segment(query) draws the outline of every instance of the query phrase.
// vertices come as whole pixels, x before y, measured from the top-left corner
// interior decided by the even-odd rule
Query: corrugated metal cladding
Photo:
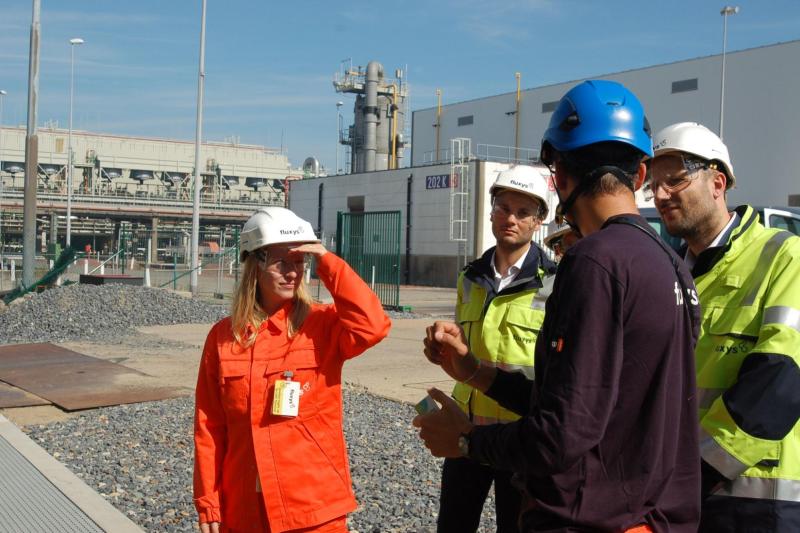
[[[727,194],[728,205],[789,205],[800,196],[800,150],[795,149],[800,135],[800,108],[797,104],[797,96],[800,92],[800,69],[795,67],[800,56],[800,40],[729,52],[726,56],[723,138],[731,154],[738,185]],[[437,122],[437,107],[414,110],[412,142],[412,165],[417,166],[445,158],[435,154],[438,136],[440,147],[449,147],[451,138],[468,137],[476,154],[487,153],[486,147],[519,147],[534,149],[538,147],[558,101],[571,88],[584,80],[576,79],[557,84],[525,89],[521,93],[518,129],[507,113],[515,106],[515,92],[508,92],[460,102],[444,102]],[[620,81],[636,94],[643,103],[653,132],[675,123],[688,121],[701,123],[715,132],[719,131],[721,108],[721,54],[599,75],[589,72],[593,78]],[[459,118],[473,115],[474,125],[467,128],[459,127]],[[522,82],[535,83],[536,73],[522,73]]]
[[[0,437],[0,462],[3,466],[3,475],[0,475],[0,516],[2,520],[1,531],[12,533],[46,532],[51,533],[73,533],[77,532],[90,533],[103,531],[70,500],[54,486],[30,463],[2,437]]]

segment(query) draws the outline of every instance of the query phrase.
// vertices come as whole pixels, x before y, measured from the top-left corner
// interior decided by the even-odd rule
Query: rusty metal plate
[[[0,382],[0,408],[29,407],[29,406],[50,405],[50,402],[11,385]]]
[[[188,395],[189,391],[181,388],[155,386],[155,378],[138,371],[107,361],[75,352],[49,343],[0,346],[0,380],[47,400],[68,411],[97,407],[158,400]]]

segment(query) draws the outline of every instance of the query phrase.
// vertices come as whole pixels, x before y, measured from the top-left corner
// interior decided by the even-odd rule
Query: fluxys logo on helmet
[[[512,178],[509,183],[514,186],[524,189],[526,189],[530,188],[530,184],[519,182],[513,179]]]
[[[282,235],[292,235],[290,236],[300,235],[303,231],[303,230],[302,226],[298,226],[297,229],[280,229],[279,232]]]
[[[653,150],[657,150],[661,148],[667,144],[668,140],[668,139],[665,138],[660,141],[653,146]]]

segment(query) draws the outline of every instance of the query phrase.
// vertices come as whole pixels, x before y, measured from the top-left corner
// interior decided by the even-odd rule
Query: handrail
[[[107,263],[124,251],[125,249],[126,248],[122,247],[113,254],[107,259],[101,263],[96,267],[89,272],[87,273],[90,275],[100,269]]]
[[[102,205],[149,206],[174,207],[191,207],[191,200],[174,200],[154,195],[146,198],[140,198],[123,195],[118,196],[112,195],[104,196],[94,195],[72,194],[72,204],[79,203]],[[201,200],[201,209],[216,211],[235,210],[243,210],[250,211],[254,210],[253,205],[283,205],[284,201],[276,195],[272,195],[276,198],[266,200],[260,199],[255,199],[250,203],[225,201]],[[61,201],[66,202],[66,194],[47,192],[39,190],[37,194],[38,201]],[[3,195],[4,199],[23,199],[23,191],[16,188],[5,187]]]
[[[200,262],[197,267],[187,270],[183,273],[177,276],[173,275],[172,279],[163,284],[159,285],[159,289],[171,284],[175,285],[176,281],[190,274],[195,270],[199,270],[203,267],[211,263],[211,261],[207,261],[205,262]],[[227,256],[231,252],[235,253],[236,249],[235,245],[223,250],[217,255]],[[176,270],[172,271],[176,273]]]

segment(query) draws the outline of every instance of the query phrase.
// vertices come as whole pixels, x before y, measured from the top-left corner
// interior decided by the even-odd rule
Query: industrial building
[[[402,283],[426,285],[454,286],[459,268],[493,244],[488,217],[488,188],[498,172],[514,163],[536,164],[542,135],[562,94],[583,79],[552,85],[515,92],[414,111],[412,115],[411,167],[294,182],[289,207],[312,223],[330,246],[335,245],[340,213],[398,212],[401,218],[397,267]],[[731,150],[738,187],[729,193],[729,204],[748,203],[756,205],[800,205],[800,153],[794,145],[800,137],[800,108],[795,101],[800,89],[800,71],[791,67],[800,55],[800,40],[728,53],[723,137]],[[654,131],[677,121],[696,121],[718,130],[720,115],[721,55],[717,55],[594,77],[619,81],[633,90],[642,100]],[[338,238],[358,237],[367,244],[395,238],[376,232]],[[641,206],[649,203],[643,195],[637,196]],[[535,239],[544,238],[544,229]]]
[[[189,227],[192,209],[195,144],[189,141],[125,136],[73,131],[71,138],[73,157],[72,194],[72,243],[82,250],[87,244],[95,248],[115,249],[121,223],[146,227],[157,235],[178,232]],[[292,170],[287,155],[280,150],[232,142],[203,142],[202,157],[201,221],[204,226],[239,226],[257,207],[265,205],[285,205],[287,185],[290,180],[302,178],[302,172]],[[69,131],[45,127],[38,130],[39,143],[37,191],[39,218],[36,231],[42,243],[63,241],[67,198],[67,175]],[[0,133],[0,239],[6,253],[18,252],[21,245],[26,131],[24,127],[2,127]],[[318,169],[310,168],[314,175],[319,175]]]
[[[304,162],[305,173],[292,173],[284,153],[266,148],[228,143],[204,143],[202,223],[224,227],[238,225],[259,205],[287,203],[298,215],[310,221],[328,246],[336,250],[337,238],[355,242],[364,249],[390,243],[393,273],[402,284],[454,286],[459,269],[494,243],[489,224],[488,189],[498,172],[515,163],[536,164],[540,140],[560,97],[579,80],[413,111],[410,158],[405,156],[408,134],[404,136],[408,90],[400,70],[390,79],[380,64],[373,61],[366,68],[346,66],[334,77],[333,86],[339,93],[355,95],[352,126],[339,128],[339,142],[348,148],[349,174],[326,177],[313,157]],[[800,107],[794,101],[800,89],[800,72],[790,67],[800,55],[800,40],[728,53],[723,136],[731,150],[738,187],[729,193],[729,204],[800,205],[800,152],[793,146],[800,137]],[[78,247],[81,234],[97,234],[96,228],[81,225],[81,217],[116,221],[133,219],[156,230],[165,219],[187,225],[191,210],[189,177],[193,171],[193,144],[188,142],[104,136],[78,132],[73,134],[75,209]],[[720,122],[721,56],[717,55],[593,77],[621,81],[643,100],[653,131],[677,121],[698,121],[716,130]],[[39,208],[63,214],[66,131],[40,129]],[[2,129],[3,210],[21,211],[24,131],[18,128]],[[341,214],[380,213],[399,217],[391,229],[368,229],[366,225],[346,225],[351,234],[342,234]],[[6,219],[3,227],[14,235],[14,220]],[[118,222],[107,234],[119,234]],[[59,223],[51,216],[51,228]],[[546,228],[536,238],[544,238]]]
[[[797,59],[800,55],[800,40],[726,53],[723,139],[731,151],[738,187],[729,193],[729,204],[749,203],[759,205],[800,205],[800,151],[796,148],[800,135],[800,71],[797,67]],[[450,138],[471,138],[476,157],[483,159],[536,159],[543,134],[558,101],[569,89],[583,79],[522,90],[518,106],[516,91],[508,93],[414,111],[412,117],[412,167],[449,160]],[[643,102],[654,133],[670,124],[683,121],[699,122],[717,132],[720,122],[721,75],[721,54],[592,77],[618,81],[630,88]]]
[[[490,207],[489,188],[500,171],[509,168],[509,163],[481,160],[471,157],[469,139],[455,139],[452,143],[456,157],[450,162],[390,170],[302,180],[291,183],[290,208],[303,218],[311,222],[329,248],[337,250],[337,239],[358,240],[364,257],[371,257],[370,248],[381,249],[385,254],[388,247],[397,250],[393,273],[405,284],[440,286],[454,286],[459,271],[467,261],[494,244],[489,218]],[[399,231],[367,228],[366,224],[352,226],[353,235],[336,235],[341,228],[339,213],[379,213],[397,213],[400,220]],[[539,242],[547,235],[544,227],[533,237]],[[539,167],[544,180],[550,176],[546,167]],[[550,200],[555,206],[556,198],[554,191]]]
[[[72,131],[73,168],[73,192],[90,195],[183,198],[189,187],[194,165],[195,142],[91,133],[82,131]],[[208,142],[201,145],[205,165],[200,170],[203,177],[203,194],[210,200],[276,203],[283,195],[283,180],[292,173],[287,156],[279,151],[260,146],[231,143]],[[68,144],[68,130],[39,127],[39,181],[43,191],[65,191]],[[0,142],[0,159],[2,166],[3,184],[7,191],[23,188],[26,128],[3,127]]]

